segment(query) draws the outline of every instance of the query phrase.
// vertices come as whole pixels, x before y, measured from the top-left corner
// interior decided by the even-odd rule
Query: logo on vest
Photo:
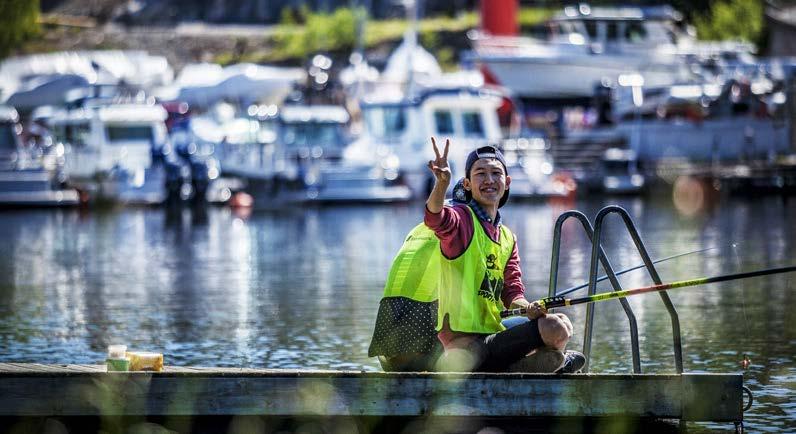
[[[492,270],[497,270],[499,269],[495,262],[497,259],[496,255],[495,255],[491,253],[486,256],[486,265],[487,269]]]
[[[488,272],[482,281],[481,285],[478,291],[478,295],[483,298],[495,302],[499,302],[502,291],[504,282],[502,278],[491,278]]]

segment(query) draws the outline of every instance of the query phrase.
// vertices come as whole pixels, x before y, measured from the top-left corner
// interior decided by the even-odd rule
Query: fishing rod
[[[657,264],[662,262],[696,253],[700,253],[718,248],[716,247],[709,247],[684,253],[682,253],[659,259],[652,261],[652,264]],[[586,288],[589,284],[588,282],[583,284],[571,287],[561,291],[557,296],[564,296],[580,289]],[[614,275],[617,276],[645,267],[647,265],[642,263],[638,265],[615,272]],[[608,279],[609,275],[602,275],[595,281],[598,283]]]
[[[705,278],[700,278],[673,282],[619,291],[615,291],[592,295],[587,297],[568,299],[561,296],[548,297],[537,301],[546,309],[602,301],[626,297],[639,294],[693,286],[755,277],[796,271],[796,266],[786,266],[749,272],[737,273]],[[515,309],[507,310],[501,312],[501,317],[504,318],[511,316],[527,314],[526,308],[519,308]]]

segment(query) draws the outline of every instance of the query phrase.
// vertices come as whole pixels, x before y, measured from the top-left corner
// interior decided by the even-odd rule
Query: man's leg
[[[552,372],[561,367],[565,360],[564,349],[569,339],[572,335],[572,324],[564,314],[552,313],[538,319],[520,323],[499,333],[487,336],[484,341],[486,348],[486,354],[483,362],[477,369],[483,371],[504,371],[517,362],[522,360],[515,370],[531,372]]]
[[[534,350],[545,346],[540,331],[538,320],[530,320],[497,333],[486,336],[484,340],[485,354],[484,360],[478,368],[479,371],[504,371],[512,364],[522,359]]]

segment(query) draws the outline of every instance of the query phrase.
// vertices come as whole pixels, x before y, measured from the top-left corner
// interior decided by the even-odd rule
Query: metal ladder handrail
[[[653,281],[657,284],[663,283],[629,214],[624,208],[616,205],[611,205],[605,207],[598,212],[595,218],[592,241],[592,249],[590,262],[589,295],[593,295],[596,291],[597,269],[597,261],[598,255],[605,255],[600,244],[604,219],[610,214],[615,213],[620,215]],[[683,373],[682,349],[679,319],[678,315],[666,291],[658,291],[671,318],[676,371],[679,375]],[[587,356],[587,367],[588,365],[588,353],[591,343],[591,329],[584,339],[584,352]],[[586,348],[586,338],[588,338],[589,348]],[[590,317],[589,321],[594,320]]]
[[[587,217],[581,211],[571,210],[563,213],[558,217],[554,229],[554,233],[548,296],[553,297],[557,295],[557,281],[561,239],[561,233],[564,222],[570,218],[575,218],[580,222],[590,241],[593,242],[594,230]],[[636,318],[631,307],[625,298],[618,299],[628,318],[630,328],[633,368],[633,373],[641,373],[637,324]],[[584,373],[588,372],[592,330],[594,313],[591,302],[587,307],[587,319],[584,329],[584,341],[583,352],[586,357],[586,363],[582,369]],[[600,260],[611,284],[615,291],[623,290],[611,265],[601,246],[598,249]],[[597,285],[589,287],[589,295],[593,295]]]

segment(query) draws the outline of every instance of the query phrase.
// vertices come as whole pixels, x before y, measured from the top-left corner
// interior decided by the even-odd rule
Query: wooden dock
[[[689,421],[737,422],[742,421],[742,374],[688,374],[678,375],[586,374],[564,375],[545,374],[435,373],[393,373],[338,371],[309,371],[227,368],[168,367],[162,372],[106,373],[104,365],[57,365],[0,363],[0,417],[139,416],[205,416],[226,415],[292,417],[470,417],[515,418],[519,417],[674,419]]]

